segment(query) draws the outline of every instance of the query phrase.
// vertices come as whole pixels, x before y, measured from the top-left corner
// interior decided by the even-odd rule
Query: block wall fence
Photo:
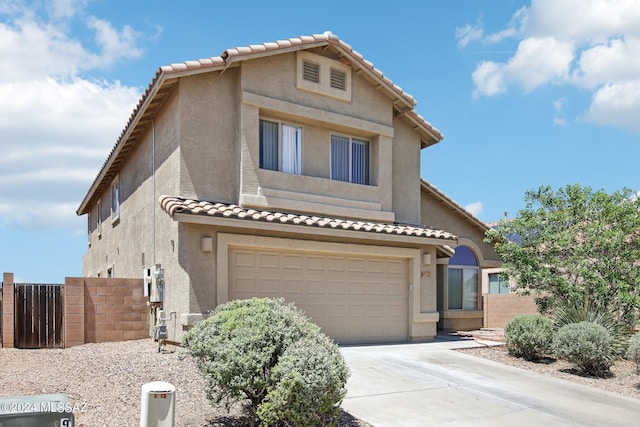
[[[483,294],[484,328],[504,328],[509,321],[515,317],[522,314],[537,314],[537,308],[534,296],[521,296],[514,294]]]
[[[65,278],[63,293],[63,304],[64,308],[63,323],[64,348],[83,344],[149,338],[149,323],[150,312],[147,304],[148,298],[143,295],[143,279],[77,278]],[[2,347],[14,347],[14,290],[13,273],[4,273],[2,291]]]

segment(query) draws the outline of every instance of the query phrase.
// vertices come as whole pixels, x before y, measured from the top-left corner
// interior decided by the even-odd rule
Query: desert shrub
[[[522,357],[527,360],[538,360],[549,352],[553,337],[553,322],[545,316],[538,314],[532,315],[523,315],[513,318],[505,327],[505,344],[510,354],[518,357]]]
[[[331,361],[323,360],[316,363],[345,365],[338,350],[329,346],[330,341],[320,332],[320,328],[308,320],[301,310],[281,299],[254,298],[249,300],[235,300],[217,307],[210,317],[194,326],[182,339],[188,354],[192,356],[205,379],[207,396],[214,404],[228,408],[235,403],[243,403],[252,424],[257,422],[257,413],[267,394],[283,388],[278,382],[297,376],[302,383],[313,383],[314,369],[295,369],[304,366],[303,360],[323,359],[313,353],[331,355]],[[339,376],[327,380],[339,379],[343,382],[331,386],[342,390],[347,377]],[[337,393],[333,404],[338,404],[343,396]],[[312,412],[311,403],[308,403],[308,412]],[[322,353],[320,342],[326,347]],[[318,408],[319,413],[326,409]],[[282,361],[283,367],[277,367]],[[310,400],[315,396],[307,396]]]
[[[612,348],[613,338],[607,329],[601,325],[590,322],[580,322],[566,325],[559,329],[553,341],[552,348],[555,354],[558,358],[566,360],[575,364],[585,373],[597,376],[604,376],[609,373],[609,369],[614,361],[614,356]]]
[[[640,374],[640,333],[636,333],[630,339],[626,355],[628,359],[634,361],[636,364],[636,369]]]
[[[286,425],[305,426],[329,426],[336,425],[340,416],[339,405],[346,392],[345,385],[349,372],[338,347],[330,339],[323,335],[317,335],[312,337],[306,337],[291,345],[284,353],[273,371],[274,386],[270,388],[263,402],[257,410],[258,417],[264,425],[276,425],[284,421]]]
[[[627,323],[609,312],[609,310],[602,306],[591,302],[565,300],[557,303],[554,311],[555,323],[554,325],[557,331],[565,325],[583,322],[588,322],[600,325],[607,329],[612,338],[611,351],[612,349],[612,356],[616,359],[620,359],[624,357],[626,353],[629,341],[630,329]]]

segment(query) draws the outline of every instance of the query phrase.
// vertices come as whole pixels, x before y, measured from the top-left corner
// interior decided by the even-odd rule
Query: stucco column
[[[15,304],[14,295],[14,277],[13,273],[3,273],[2,300],[2,346],[8,348],[14,348],[14,302]]]

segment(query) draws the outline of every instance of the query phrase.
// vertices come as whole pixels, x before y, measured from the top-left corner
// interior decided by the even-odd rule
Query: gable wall
[[[500,261],[500,259],[491,245],[483,242],[484,236],[484,232],[443,204],[430,193],[421,190],[421,210],[422,224],[451,232],[459,238],[464,238],[472,240],[479,248],[485,260]]]
[[[154,237],[158,240],[158,230],[166,231],[173,229],[170,221],[160,226],[168,217],[158,206],[157,198],[162,194],[176,194],[179,188],[180,158],[179,142],[180,122],[179,100],[180,92],[177,88],[166,102],[129,157],[119,171],[118,180],[120,187],[120,218],[114,221],[111,217],[111,186],[107,187],[101,195],[100,202],[101,234],[97,229],[97,204],[91,208],[91,225],[90,246],[83,258],[83,277],[106,277],[108,267],[113,267],[115,277],[141,278],[143,265],[151,265],[154,261]],[[156,174],[155,181],[152,173],[154,162],[154,150]]]

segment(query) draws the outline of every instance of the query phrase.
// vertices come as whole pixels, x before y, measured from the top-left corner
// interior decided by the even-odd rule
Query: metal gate
[[[64,347],[63,336],[63,285],[43,284],[15,284],[15,326],[14,345],[18,348],[60,348]]]

